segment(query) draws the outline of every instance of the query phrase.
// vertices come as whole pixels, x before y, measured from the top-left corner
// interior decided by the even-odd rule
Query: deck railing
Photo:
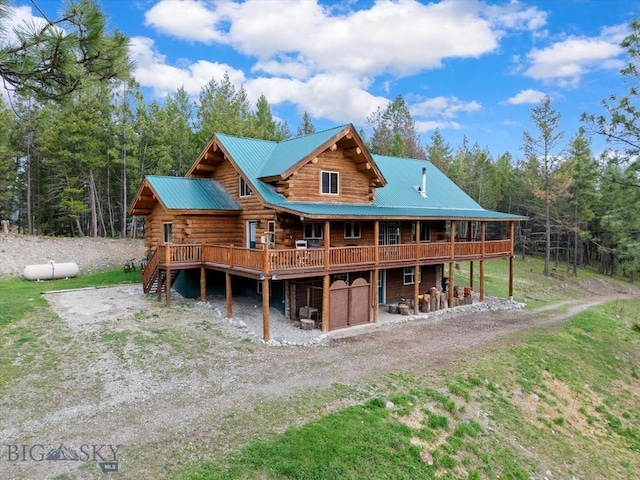
[[[364,246],[330,247],[327,258],[325,248],[259,250],[225,245],[169,244],[160,246],[155,254],[161,267],[166,267],[167,263],[180,265],[199,263],[208,263],[230,268],[242,268],[253,271],[267,273],[343,269],[352,266],[375,266],[377,257],[379,265],[386,266],[395,263],[401,264],[407,262],[435,260],[444,262],[465,259],[479,259],[487,257],[506,256],[511,254],[512,245],[510,240],[490,240],[485,242],[477,241],[460,241],[453,244],[446,242],[421,243],[418,248],[415,243],[378,246],[376,256],[376,247],[371,245]]]

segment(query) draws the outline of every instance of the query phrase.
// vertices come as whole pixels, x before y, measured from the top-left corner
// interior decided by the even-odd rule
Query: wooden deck
[[[202,266],[227,270],[241,271],[251,275],[278,276],[282,278],[292,278],[320,272],[338,273],[378,268],[385,269],[397,267],[468,261],[476,261],[495,258],[506,258],[512,255],[512,241],[508,240],[467,241],[400,244],[379,246],[357,246],[301,249],[253,249],[236,247],[231,245],[169,244],[158,247],[156,254],[158,269],[182,269]]]

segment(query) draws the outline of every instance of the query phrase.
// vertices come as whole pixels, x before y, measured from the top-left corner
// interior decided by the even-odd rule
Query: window
[[[420,242],[431,242],[431,233],[430,222],[426,221],[420,221]],[[412,234],[411,241],[415,243],[415,236],[416,238],[415,229],[415,222],[412,225]]]
[[[323,224],[320,222],[305,222],[304,225],[304,239],[322,239],[323,235]]]
[[[347,239],[361,238],[361,233],[360,222],[345,222],[344,231],[344,238]]]
[[[172,241],[172,223],[168,222],[163,224],[163,243],[171,243]]]
[[[338,181],[338,172],[321,171],[321,194],[328,194],[337,195],[339,190]]]
[[[245,181],[242,177],[240,177],[239,182],[239,196],[242,197],[247,197],[251,195],[251,191],[248,184]]]
[[[343,273],[341,274],[334,274],[330,276],[330,280],[332,284],[334,281],[341,280],[348,284],[349,284],[349,273]]]
[[[415,267],[405,267],[403,271],[403,281],[404,285],[410,285],[415,283]],[[419,277],[418,281],[420,284],[421,280],[421,268],[419,271]]]

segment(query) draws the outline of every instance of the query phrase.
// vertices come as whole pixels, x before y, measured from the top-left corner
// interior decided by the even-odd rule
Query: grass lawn
[[[640,406],[636,403],[640,392],[640,300],[616,302],[581,313],[568,323],[549,332],[529,334],[513,345],[479,351],[456,371],[424,378],[390,375],[386,384],[387,394],[330,414],[277,435],[249,443],[238,452],[213,461],[203,462],[177,473],[173,478],[191,480],[249,478],[272,479],[493,479],[501,478],[518,479],[542,478],[549,470],[555,478],[605,478],[636,479],[640,468]]]

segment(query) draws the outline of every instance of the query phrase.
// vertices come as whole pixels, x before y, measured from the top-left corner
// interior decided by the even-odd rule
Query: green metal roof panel
[[[167,209],[221,210],[241,210],[240,206],[216,180],[206,179],[148,175],[146,179]]]
[[[269,159],[264,165],[260,173],[259,177],[267,177],[279,175],[287,170],[316,149],[324,144],[337,134],[346,128],[346,126],[341,126],[312,134],[294,138],[277,143],[277,144]]]
[[[377,188],[375,201],[370,204],[359,204],[299,202],[288,201],[284,196],[276,192],[274,187],[258,178],[279,175],[344,129],[345,125],[313,134],[277,143],[269,141],[215,134],[220,143],[236,163],[254,191],[269,205],[297,212],[301,215],[317,216],[372,217],[380,216],[391,217],[458,218],[505,220],[520,220],[525,217],[485,210],[429,161],[376,155],[371,156],[388,183],[383,187]],[[422,167],[427,168],[427,198],[422,197],[417,189],[422,183]]]

